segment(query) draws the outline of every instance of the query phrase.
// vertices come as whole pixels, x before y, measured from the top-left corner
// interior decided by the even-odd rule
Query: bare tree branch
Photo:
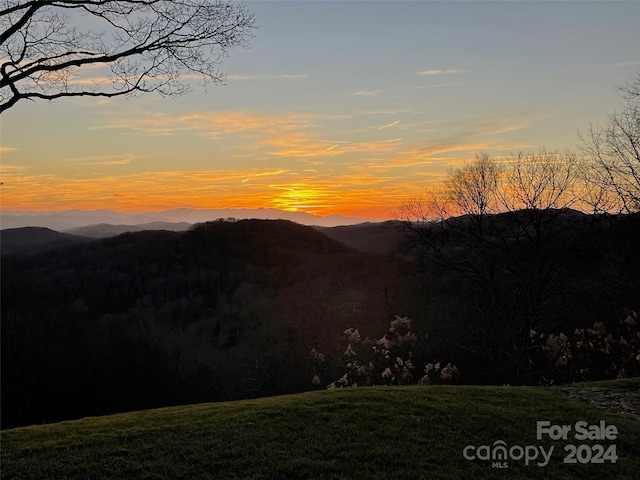
[[[610,193],[619,199],[620,210],[628,212],[640,211],[640,72],[635,78],[618,88],[625,102],[621,111],[610,114],[608,124],[604,126],[591,127],[586,135],[580,135],[582,143],[582,150],[590,159],[592,163],[591,176],[593,182],[600,182]]]
[[[218,66],[231,49],[238,46],[246,47],[255,27],[255,18],[242,4],[229,0],[71,0],[29,1],[5,0],[0,2],[0,113],[24,99],[54,99],[63,97],[88,96],[110,97],[155,91],[163,95],[178,95],[190,90],[185,79],[197,74],[204,83],[222,84],[225,78]],[[80,76],[89,68],[100,76],[87,78]]]

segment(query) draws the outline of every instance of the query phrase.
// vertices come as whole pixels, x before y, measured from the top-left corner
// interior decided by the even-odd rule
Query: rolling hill
[[[492,479],[496,478],[626,480],[636,478],[640,467],[640,422],[618,415],[615,406],[605,410],[571,398],[563,388],[521,387],[377,387],[340,389],[233,402],[204,404],[144,411],[1,431],[2,465],[0,479],[139,478],[152,479],[285,479],[293,478],[318,479]],[[612,395],[637,396],[640,385],[636,379],[596,384],[599,389]],[[576,440],[578,421],[601,433],[602,423],[617,433],[602,440]],[[537,422],[546,420],[552,425],[566,425],[571,429],[566,439],[537,436]],[[573,392],[593,391],[591,383],[571,386]],[[491,457],[500,443],[506,447],[502,458]],[[571,444],[579,454],[571,456]]]
[[[24,228],[5,229],[0,231],[0,251],[2,255],[12,255],[17,253],[24,254],[31,254],[54,250],[59,248],[82,243],[89,241],[89,239],[81,236],[58,232],[47,228],[39,227],[22,227]]]
[[[432,242],[438,257],[426,250],[415,250],[414,265],[386,254],[362,251],[394,237],[382,225],[363,225],[326,231],[282,220],[223,220],[194,225],[182,233],[163,230],[132,232],[29,255],[3,255],[1,292],[2,416],[3,428],[157,407],[268,396],[302,391],[336,381],[349,367],[344,330],[357,327],[360,337],[380,343],[395,315],[411,318],[417,344],[409,353],[418,377],[428,363],[451,362],[460,368],[464,384],[545,384],[637,374],[638,268],[638,216],[603,218],[576,217],[569,212],[552,212],[540,242],[531,242],[530,230],[520,228],[530,211],[511,216],[490,218],[491,236],[479,237],[465,217],[428,228],[420,238]],[[570,335],[560,351],[552,353],[548,341]],[[328,363],[319,366],[309,352],[324,353]],[[560,365],[565,349],[572,359]],[[522,356],[511,363],[511,349]],[[59,238],[50,232],[41,232],[46,239]],[[524,284],[534,296],[522,295]]]
[[[65,231],[65,233],[87,237],[96,238],[102,238],[119,235],[125,233],[149,230],[185,231],[192,225],[186,222],[152,222],[132,225],[117,224],[116,225],[105,223],[76,227]]]
[[[371,219],[347,217],[337,214],[324,217],[316,216],[303,212],[292,212],[266,208],[250,209],[207,209],[182,208],[164,211],[131,213],[107,210],[74,210],[47,212],[0,211],[0,223],[3,228],[18,228],[28,226],[48,227],[54,230],[63,231],[88,225],[105,224],[120,224],[133,225],[157,222],[179,223],[184,222],[191,224],[210,221],[223,218],[248,219],[287,220],[306,225],[334,226],[341,225],[350,225],[369,221]]]
[[[368,222],[360,224],[330,227],[315,227],[320,231],[324,233],[328,236],[358,251],[375,253],[380,254],[390,254],[394,252],[406,234],[397,229],[393,222],[383,222],[377,223]]]
[[[183,232],[159,231],[133,232],[27,256],[3,255],[2,310],[2,422],[6,426],[200,401],[226,400],[307,390],[312,375],[308,353],[311,348],[328,348],[346,327],[360,326],[365,334],[377,334],[387,323],[401,297],[396,297],[402,264],[385,256],[358,252],[312,228],[283,220],[242,220],[201,223]]]

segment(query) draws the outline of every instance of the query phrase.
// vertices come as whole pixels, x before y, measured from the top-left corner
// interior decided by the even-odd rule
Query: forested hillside
[[[312,385],[308,353],[311,348],[329,348],[343,329],[355,324],[373,332],[382,328],[396,308],[396,297],[399,263],[386,257],[357,252],[308,227],[285,221],[244,220],[235,222],[219,221],[197,225],[186,232],[148,231],[122,235],[31,256],[2,256],[2,427],[164,405],[251,397],[306,390]]]
[[[243,220],[207,222],[183,232],[143,231],[79,244],[31,255],[3,255],[2,262],[2,427],[170,405],[255,397],[352,384],[455,382],[470,384],[548,384],[640,375],[640,250],[640,216],[591,216],[568,210],[522,211],[484,217],[481,231],[474,217],[459,217],[437,222],[405,224],[404,243],[394,256],[357,251],[312,228],[286,221]],[[340,235],[362,242],[362,228],[355,225],[352,233],[342,228]]]

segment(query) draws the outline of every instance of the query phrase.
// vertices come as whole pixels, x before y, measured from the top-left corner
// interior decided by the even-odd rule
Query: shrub
[[[327,388],[339,388],[362,385],[405,385],[415,383],[426,385],[434,383],[448,383],[456,381],[460,375],[459,369],[450,363],[440,369],[440,363],[426,365],[423,376],[417,379],[414,353],[421,342],[426,340],[427,335],[417,335],[411,331],[411,319],[397,316],[390,324],[387,332],[380,339],[362,338],[358,329],[348,328],[342,332],[340,350],[332,355],[326,355],[312,349],[309,356],[317,369],[311,383],[316,386],[321,383],[321,376],[328,377],[331,371],[340,371],[340,378],[328,384]],[[335,365],[326,365],[331,362]]]

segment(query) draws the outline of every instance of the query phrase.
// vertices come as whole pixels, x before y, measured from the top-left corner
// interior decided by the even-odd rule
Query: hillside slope
[[[383,222],[379,223],[365,223],[354,225],[330,227],[316,227],[317,229],[331,238],[359,251],[383,254],[391,254],[398,246],[406,234],[394,226],[393,222]]]
[[[308,351],[332,344],[344,329],[355,325],[371,336],[386,325],[394,311],[400,264],[386,257],[357,252],[310,227],[286,221],[243,220],[211,222],[194,226],[186,232],[150,231],[130,233],[28,257],[3,256],[2,309],[2,423],[6,427],[162,406],[297,392],[308,389],[313,375]]]
[[[22,254],[32,254],[44,252],[71,245],[80,244],[90,240],[82,236],[65,233],[61,233],[47,228],[39,227],[22,227],[24,228],[4,229],[0,231],[0,251],[3,256],[7,255]]]
[[[152,222],[132,225],[116,224],[118,225],[103,223],[77,227],[70,229],[65,232],[71,234],[94,238],[102,238],[119,235],[125,233],[149,230],[186,231],[192,224],[185,222]]]
[[[640,423],[592,407],[570,397],[560,388],[522,387],[374,387],[315,392],[235,402],[168,408],[2,431],[2,479],[135,478],[160,479],[294,479],[495,479],[633,479],[640,468]],[[616,439],[576,440],[577,421],[598,429],[603,421],[617,430]],[[536,438],[538,420],[572,427],[566,439]],[[465,447],[468,457],[481,457],[481,445],[491,450],[501,440],[508,447],[507,459],[499,462],[501,468],[493,468],[493,460],[465,459]],[[606,388],[638,393],[639,381],[610,382]],[[584,463],[598,443],[610,452],[601,463]],[[566,464],[569,444],[581,445],[581,462]],[[577,389],[589,388],[578,384]]]

